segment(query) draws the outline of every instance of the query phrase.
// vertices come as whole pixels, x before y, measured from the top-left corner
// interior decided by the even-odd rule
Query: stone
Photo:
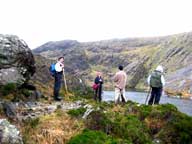
[[[20,133],[19,131],[15,126],[11,124],[5,119],[0,119],[0,143],[3,144],[23,144],[22,137],[21,138]]]
[[[16,107],[13,103],[9,103],[5,102],[3,104],[3,108],[5,113],[7,117],[12,118],[12,119],[16,117]]]
[[[3,85],[4,85],[8,83],[17,83],[20,85],[21,85],[29,80],[32,75],[34,74],[35,70],[35,63],[33,55],[30,49],[26,43],[18,37],[13,35],[1,35],[0,33],[0,84]]]
[[[88,104],[83,107],[87,109],[82,118],[85,119],[87,118],[90,113],[94,110],[92,106]]]

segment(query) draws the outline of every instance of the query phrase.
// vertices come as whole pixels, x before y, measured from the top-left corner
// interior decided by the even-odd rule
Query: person
[[[96,86],[97,84],[98,86],[95,90],[94,100],[95,98],[96,102],[98,98],[99,102],[101,102],[102,98],[102,91],[103,79],[101,75],[101,72],[97,72],[97,75],[94,82],[95,82]]]
[[[149,105],[155,104],[159,104],[160,98],[162,94],[163,87],[165,84],[165,80],[163,74],[163,68],[160,64],[159,67],[158,65],[154,72],[151,72],[153,73],[149,75],[147,81],[150,86],[152,90],[151,89],[151,94],[150,98],[148,102]]]
[[[115,85],[115,102],[116,104],[121,101],[124,103],[126,102],[125,92],[125,88],[127,80],[127,76],[126,72],[123,71],[123,67],[121,64],[119,67],[119,72],[116,73],[113,79],[114,79]]]
[[[56,71],[54,76],[55,80],[54,89],[54,100],[59,101],[62,99],[59,95],[59,93],[61,86],[63,74],[64,64],[64,57],[59,57],[57,63],[55,65],[55,71]]]

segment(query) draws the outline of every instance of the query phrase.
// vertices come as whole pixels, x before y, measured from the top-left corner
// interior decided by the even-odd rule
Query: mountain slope
[[[65,57],[65,64],[71,67],[71,71],[75,71],[81,74],[86,79],[88,84],[92,85],[91,84],[95,76],[95,71],[102,71],[104,76],[105,82],[105,88],[108,89],[112,88],[112,82],[111,78],[117,70],[118,65],[121,64],[125,66],[125,70],[128,75],[128,88],[146,89],[146,79],[149,73],[156,68],[157,65],[162,64],[166,72],[165,76],[168,81],[166,88],[168,90],[176,90],[180,92],[183,91],[189,93],[190,86],[186,88],[185,85],[192,85],[192,76],[191,71],[186,71],[184,70],[192,64],[192,33],[184,33],[170,36],[150,38],[137,38],[119,39],[107,40],[95,42],[90,42],[82,43],[75,41],[68,41],[50,42],[37,48],[33,50],[34,54],[39,54],[49,59],[55,59],[59,56],[64,55]],[[178,81],[178,85],[172,85],[171,81],[177,78],[178,74],[174,74],[178,71],[180,71],[181,80]],[[187,77],[183,76],[187,72]]]

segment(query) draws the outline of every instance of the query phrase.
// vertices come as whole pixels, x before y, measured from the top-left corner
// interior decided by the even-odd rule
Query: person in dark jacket
[[[162,94],[163,88],[163,87],[165,84],[165,80],[163,74],[163,68],[162,66],[158,66],[154,72],[153,71],[151,75],[149,75],[148,79],[148,83],[150,86],[152,90],[151,91],[151,96],[148,103],[150,105],[155,104],[159,104],[160,98]]]
[[[54,76],[55,80],[54,87],[54,100],[59,101],[62,99],[59,95],[59,93],[61,86],[63,75],[64,61],[64,57],[59,57],[57,62],[55,66],[55,70],[56,72]]]
[[[99,102],[101,102],[102,98],[102,91],[103,79],[100,72],[97,72],[97,75],[95,79],[95,84],[99,85],[98,86],[96,90],[95,91],[94,99],[97,101],[98,98]]]

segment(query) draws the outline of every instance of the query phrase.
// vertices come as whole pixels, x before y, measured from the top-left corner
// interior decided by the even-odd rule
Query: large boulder
[[[9,83],[17,83],[20,85],[24,83],[30,79],[30,77],[34,74],[35,70],[35,63],[33,55],[30,49],[26,43],[18,37],[13,35],[1,35],[0,33],[0,84],[3,85]]]
[[[19,130],[13,125],[12,125],[5,119],[0,119],[0,143],[3,144],[23,144],[22,138],[21,138]]]

